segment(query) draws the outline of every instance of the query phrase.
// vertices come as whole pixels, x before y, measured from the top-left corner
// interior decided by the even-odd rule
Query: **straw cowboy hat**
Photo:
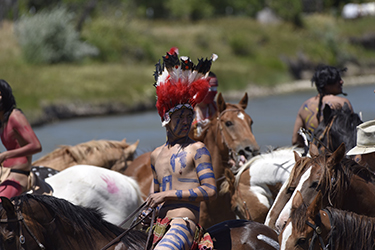
[[[357,144],[355,147],[348,151],[347,155],[353,155],[366,154],[370,153],[375,152],[375,120],[371,120],[363,123],[357,126]]]

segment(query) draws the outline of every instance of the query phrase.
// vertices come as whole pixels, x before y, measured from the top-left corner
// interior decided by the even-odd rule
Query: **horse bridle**
[[[218,115],[217,120],[218,124],[216,134],[218,134],[220,129],[220,135],[221,133],[222,140],[228,149],[228,157],[233,156],[234,153],[236,157],[237,155],[238,157],[238,153],[230,147],[229,146],[227,141],[223,133],[223,127],[221,123],[221,118],[224,113],[231,111],[237,111],[241,112],[241,110],[239,109],[235,109],[231,108],[233,109],[226,109],[224,110]],[[215,138],[215,142],[217,143],[217,135]],[[229,135],[231,134],[229,133],[228,133]]]
[[[321,216],[319,212],[316,217],[315,225],[310,222],[306,220],[305,223],[313,229],[314,233],[309,246],[309,250],[313,250],[314,249],[314,245],[316,241],[316,239],[318,239],[320,245],[323,250],[334,249],[334,244],[332,235],[329,235],[329,237],[327,245],[325,245],[321,234],[322,233],[321,226],[322,222],[321,221]],[[330,223],[331,223],[331,214],[328,209],[324,209],[322,210],[328,214]]]
[[[24,249],[22,246],[24,243],[25,245],[26,239],[24,235],[23,236],[22,225],[26,228],[27,231],[30,235],[35,241],[38,245],[40,249],[44,250],[45,248],[44,246],[36,237],[31,231],[29,227],[28,227],[22,214],[18,206],[16,206],[16,210],[17,218],[11,219],[2,219],[1,218],[0,223],[6,224],[19,222],[19,238],[17,242],[17,247],[19,250],[23,250]]]

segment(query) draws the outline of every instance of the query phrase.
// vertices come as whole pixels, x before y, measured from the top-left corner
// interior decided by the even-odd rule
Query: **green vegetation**
[[[180,55],[189,55],[195,63],[198,57],[210,57],[213,52],[219,56],[212,68],[219,78],[219,91],[238,90],[244,89],[250,84],[265,86],[272,86],[294,80],[283,58],[296,59],[299,53],[303,53],[313,64],[324,63],[344,66],[349,62],[356,61],[363,67],[374,64],[375,52],[349,42],[349,37],[359,37],[374,31],[374,16],[350,21],[326,15],[310,15],[302,16],[303,28],[299,28],[291,23],[284,23],[268,25],[262,25],[252,18],[243,16],[214,18],[194,21],[154,20],[135,18],[128,14],[115,11],[105,15],[97,15],[85,23],[81,32],[81,39],[100,50],[98,57],[83,59],[74,63],[36,64],[26,63],[25,56],[15,34],[13,22],[4,22],[1,27],[0,46],[0,78],[7,80],[13,88],[18,105],[32,119],[41,114],[43,107],[50,104],[87,102],[91,103],[120,102],[131,105],[155,98],[153,79],[154,64],[173,46],[179,47]]]

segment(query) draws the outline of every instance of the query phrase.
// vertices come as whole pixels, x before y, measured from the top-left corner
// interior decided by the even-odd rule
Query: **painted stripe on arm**
[[[198,149],[196,154],[194,158],[195,160],[199,159],[204,155],[208,155],[210,158],[211,160],[211,156],[210,153],[206,147],[201,147],[203,148]]]
[[[209,170],[213,171],[213,168],[211,163],[207,162],[202,162],[204,163],[200,163],[197,167],[196,169],[198,173],[201,171],[205,170],[206,169],[211,169]]]

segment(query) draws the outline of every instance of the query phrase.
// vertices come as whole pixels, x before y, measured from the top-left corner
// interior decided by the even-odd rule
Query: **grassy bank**
[[[84,26],[82,37],[102,50],[101,61],[89,60],[75,64],[31,65],[25,63],[14,33],[12,23],[2,23],[0,41],[0,78],[7,80],[13,88],[18,104],[32,120],[42,114],[42,107],[54,104],[87,102],[97,104],[108,102],[120,102],[129,105],[154,99],[153,76],[154,64],[173,46],[180,47],[180,55],[189,55],[195,63],[198,57],[209,57],[213,53],[219,54],[219,58],[211,68],[218,76],[220,84],[219,91],[239,90],[246,89],[248,85],[265,86],[273,86],[294,80],[284,59],[295,59],[301,51],[313,64],[324,63],[336,65],[344,61],[358,62],[363,66],[374,63],[375,51],[367,50],[360,46],[348,43],[349,37],[357,37],[375,31],[373,24],[375,18],[370,18],[347,21],[327,16],[305,16],[305,29],[297,29],[288,24],[262,25],[250,18],[227,18],[206,20],[194,23],[153,21],[130,19],[124,16],[120,17],[111,16],[106,18],[100,17],[92,20]],[[357,68],[356,74],[362,74],[362,68]]]

